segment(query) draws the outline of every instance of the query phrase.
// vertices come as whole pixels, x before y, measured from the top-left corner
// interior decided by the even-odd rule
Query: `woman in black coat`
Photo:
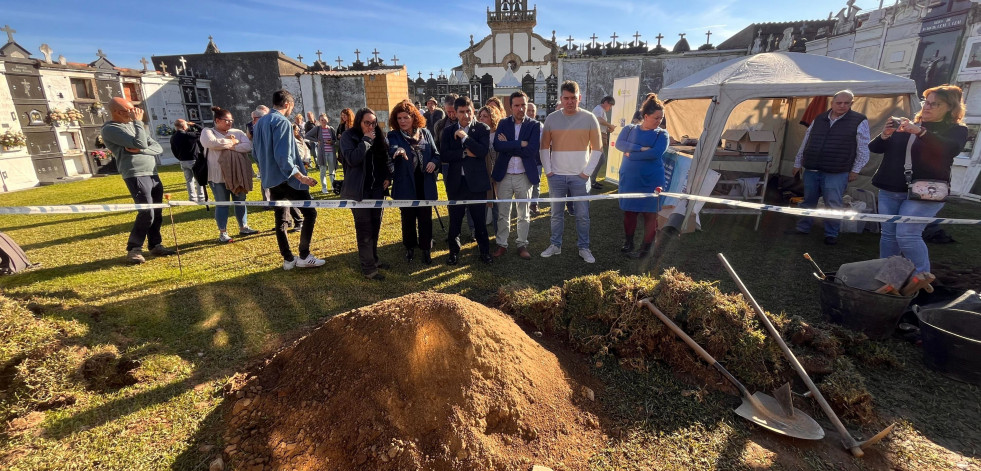
[[[378,124],[376,114],[370,108],[363,108],[356,113],[353,126],[341,136],[341,157],[345,171],[345,181],[340,195],[344,199],[359,201],[364,199],[375,200],[383,199],[390,184],[392,171],[388,151],[388,143]],[[384,268],[388,268],[388,264],[380,263],[377,254],[378,238],[382,220],[382,208],[352,208],[355,225],[360,263],[363,275],[368,279],[381,280],[385,278],[378,270]]]
[[[436,180],[436,170],[440,167],[439,154],[432,136],[426,127],[425,119],[418,109],[407,99],[394,106],[390,114],[389,127],[394,130],[388,133],[389,153],[393,170],[392,181],[392,198],[399,200],[434,200],[438,199]],[[432,208],[428,206],[401,207],[402,231],[403,244],[406,249],[406,261],[412,261],[416,246],[421,249],[423,263],[431,265],[432,233]]]

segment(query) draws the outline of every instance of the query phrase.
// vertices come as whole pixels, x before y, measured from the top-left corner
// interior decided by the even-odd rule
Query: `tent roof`
[[[659,93],[660,99],[679,99],[702,98],[725,95],[737,102],[756,97],[813,96],[828,96],[847,88],[857,95],[883,95],[916,93],[915,81],[839,59],[804,53],[777,52],[758,54],[730,60],[705,69],[663,88]]]

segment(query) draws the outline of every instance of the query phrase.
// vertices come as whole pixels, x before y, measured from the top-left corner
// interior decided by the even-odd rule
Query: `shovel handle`
[[[798,360],[777,331],[763,310],[741,280],[722,253],[717,253],[718,258],[739,288],[745,298],[755,311],[760,322],[766,329],[772,339],[776,341],[788,361],[806,385],[816,401],[842,437],[843,445],[856,457],[862,457],[864,453],[859,444],[851,435],[842,423]]]

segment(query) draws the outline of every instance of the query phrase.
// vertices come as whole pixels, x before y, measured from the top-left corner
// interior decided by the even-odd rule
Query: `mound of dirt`
[[[581,468],[604,439],[596,416],[587,410],[591,405],[582,388],[567,378],[556,357],[527,336],[511,319],[498,311],[454,295],[417,293],[371,305],[331,318],[307,336],[280,351],[253,374],[232,384],[224,424],[224,453],[235,469],[522,469],[538,464],[567,469]]]

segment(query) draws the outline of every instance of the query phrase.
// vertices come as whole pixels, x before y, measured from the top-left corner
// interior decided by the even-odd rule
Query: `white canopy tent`
[[[735,59],[712,66],[661,89],[659,98],[670,102],[664,107],[671,136],[699,136],[687,185],[688,190],[700,188],[710,167],[717,144],[726,129],[753,125],[774,131],[777,141],[769,152],[781,171],[789,173],[806,128],[797,124],[812,98],[833,96],[837,91],[849,89],[857,96],[852,109],[868,116],[873,137],[877,134],[890,115],[909,116],[920,108],[914,81],[839,59],[803,53],[778,52],[758,54]],[[865,183],[878,166],[879,158],[873,158],[861,173],[867,177],[858,184]]]

